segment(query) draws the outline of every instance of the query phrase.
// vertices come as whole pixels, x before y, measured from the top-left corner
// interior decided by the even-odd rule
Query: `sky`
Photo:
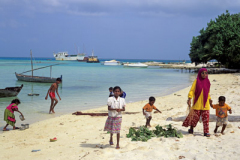
[[[68,51],[69,54],[75,54],[79,52],[86,52],[89,56],[94,49],[94,54],[101,58],[147,59],[180,60],[188,60],[189,56],[190,44],[193,36],[199,35],[199,30],[206,26],[209,21],[228,10],[232,14],[239,12],[240,4],[239,0],[161,0],[0,0],[0,57],[29,57],[30,50],[32,50],[34,57],[53,57],[53,52]]]

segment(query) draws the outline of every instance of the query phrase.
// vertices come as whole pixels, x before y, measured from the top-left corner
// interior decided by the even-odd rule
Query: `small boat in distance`
[[[119,61],[113,60],[109,60],[111,61],[105,61],[104,60],[103,65],[111,65],[109,66],[121,65],[121,62]]]
[[[126,67],[137,68],[147,68],[148,66],[148,65],[141,63],[127,63],[122,66]]]
[[[0,89],[0,98],[9,97],[13,97],[17,96],[23,87],[23,83],[20,87],[7,87],[4,89]]]
[[[56,60],[59,60],[66,61],[64,60],[69,61],[85,61],[83,60],[87,61],[83,58],[85,58],[85,53],[79,54],[79,53],[75,55],[69,55],[68,52],[58,52],[56,55],[54,52],[54,56]]]
[[[92,51],[92,56],[89,56],[87,62],[88,63],[99,63],[99,60],[97,56],[94,56],[94,51]]]
[[[60,64],[49,65],[51,66],[46,66],[34,69],[33,68],[32,55],[32,51],[30,51],[31,59],[31,70],[26,71],[19,74],[15,72],[15,74],[17,78],[19,81],[34,82],[48,83],[52,83],[56,82],[56,79],[58,78],[52,78],[51,73],[52,75],[52,66],[58,65]],[[33,76],[33,71],[36,70],[45,68],[50,67],[50,77],[49,77]],[[26,73],[28,72],[32,72],[32,75],[25,75],[22,73]],[[62,74],[60,78],[62,79]]]

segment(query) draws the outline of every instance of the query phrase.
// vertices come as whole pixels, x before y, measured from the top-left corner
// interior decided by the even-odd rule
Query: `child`
[[[109,90],[110,93],[109,96],[110,97],[114,96],[113,89],[113,87],[110,87]]]
[[[218,127],[223,125],[221,133],[222,134],[224,135],[224,131],[226,127],[228,122],[228,117],[227,112],[228,110],[231,115],[232,113],[231,107],[228,106],[225,102],[226,98],[224,96],[220,96],[219,99],[219,104],[213,105],[212,103],[212,99],[210,102],[210,106],[214,109],[216,109],[216,113],[217,119],[216,127],[214,131],[214,133],[217,133]]]
[[[62,78],[57,78],[55,83],[53,83],[49,89],[45,98],[47,101],[48,95],[49,95],[51,99],[51,103],[49,113],[49,115],[52,111],[52,113],[56,113],[54,112],[54,108],[58,102],[57,98],[55,96],[55,90],[57,94],[60,100],[61,100],[61,99],[58,93],[58,84],[60,84],[62,80],[60,79]]]
[[[122,91],[121,90],[120,97],[125,99],[126,97],[126,92]]]
[[[13,130],[18,129],[20,128],[16,127],[15,126],[16,121],[15,118],[14,111],[19,112],[22,116],[23,117],[24,117],[22,113],[18,110],[18,106],[16,106],[20,104],[20,101],[17,99],[13,99],[15,100],[12,100],[11,104],[5,109],[4,116],[4,122],[5,120],[7,124],[6,125],[3,129],[3,131],[10,131],[7,128],[8,124],[9,125],[13,126]]]
[[[149,103],[144,106],[143,109],[143,115],[145,115],[146,119],[146,128],[147,126],[151,127],[150,122],[152,118],[152,110],[154,109],[158,111],[159,113],[163,113],[157,109],[154,105],[155,101],[155,98],[154,97],[150,97],[149,99]]]
[[[126,107],[125,99],[120,97],[119,96],[121,92],[121,88],[117,86],[113,88],[114,96],[108,98],[108,117],[105,124],[104,131],[106,131],[110,132],[110,142],[109,140],[110,145],[113,145],[113,142],[112,137],[115,132],[117,135],[117,142],[116,149],[120,149],[119,145],[120,135],[121,126],[122,118],[121,111],[125,111],[125,105]]]

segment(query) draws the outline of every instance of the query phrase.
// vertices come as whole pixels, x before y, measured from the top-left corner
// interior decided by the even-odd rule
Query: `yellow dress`
[[[209,94],[208,92],[208,99],[205,105],[205,106],[204,108],[203,95],[203,89],[197,101],[193,106],[192,109],[197,110],[210,110],[209,98],[210,100],[211,98]],[[193,83],[188,95],[188,98],[192,99],[193,97],[193,101],[192,105],[194,103],[195,93],[197,78]]]

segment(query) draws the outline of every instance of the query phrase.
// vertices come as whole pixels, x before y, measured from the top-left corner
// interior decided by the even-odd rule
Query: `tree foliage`
[[[192,62],[196,62],[194,64],[205,63],[210,60],[214,59],[229,68],[240,68],[240,13],[236,14],[231,14],[227,11],[219,16],[214,20],[212,20],[208,23],[206,28],[201,29],[198,36],[192,38],[191,47],[189,56],[190,56]]]

